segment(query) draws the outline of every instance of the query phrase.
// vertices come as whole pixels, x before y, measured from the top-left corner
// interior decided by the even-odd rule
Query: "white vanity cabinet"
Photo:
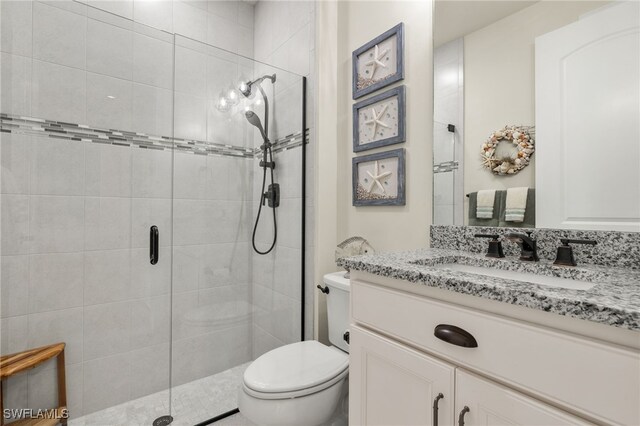
[[[372,282],[389,280],[363,273],[352,273],[351,288],[350,396],[350,425],[448,425],[459,424],[460,413],[468,406],[463,425],[492,425],[505,424],[538,425],[612,424],[640,425],[640,351],[624,347],[463,306],[402,290],[415,284],[395,280],[396,288]],[[441,340],[434,335],[435,328],[441,324],[458,327],[470,333],[477,342],[477,347],[463,347]],[[434,401],[440,392],[437,417],[433,409]]]
[[[350,332],[350,425],[445,425],[494,426],[504,424],[559,426],[589,424],[576,417],[510,389],[474,375],[436,358],[370,332],[353,325]]]

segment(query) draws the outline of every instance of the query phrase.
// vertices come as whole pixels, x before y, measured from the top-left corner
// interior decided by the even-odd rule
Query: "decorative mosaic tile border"
[[[19,116],[0,113],[0,132],[8,133],[27,134],[43,137],[97,143],[157,150],[174,149],[178,152],[190,153],[198,155],[218,155],[253,159],[261,156],[261,150],[257,148],[249,148],[212,142],[186,139],[164,136],[156,136],[143,133],[110,129],[93,128],[86,125]],[[298,132],[276,140],[273,144],[273,151],[278,152],[302,145],[302,132]],[[306,142],[309,143],[309,133],[307,129]]]
[[[455,170],[459,168],[459,163],[456,161],[449,161],[447,162],[443,162],[438,164],[434,164],[433,168],[433,172],[436,173],[441,173],[450,172]]]

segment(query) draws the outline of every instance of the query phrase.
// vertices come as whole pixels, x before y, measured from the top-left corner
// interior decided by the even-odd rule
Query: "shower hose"
[[[272,208],[273,212],[273,225],[274,231],[272,243],[266,251],[259,250],[256,246],[256,238],[257,228],[260,220],[262,207],[264,206],[266,196],[265,191],[267,168],[271,169],[270,170],[271,185],[274,183],[274,175],[273,166],[268,168],[266,155],[268,151],[270,165],[273,165],[273,158],[271,146],[269,142],[265,141],[266,148],[264,151],[264,155],[263,175],[261,191],[261,197],[252,235],[252,242],[253,248],[259,255],[265,255],[271,252],[274,248],[276,244],[278,231],[277,229],[276,210],[275,206]]]

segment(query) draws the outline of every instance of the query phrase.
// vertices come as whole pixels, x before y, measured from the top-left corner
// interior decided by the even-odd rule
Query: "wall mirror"
[[[434,8],[433,224],[441,225],[495,226],[624,231],[640,232],[640,3],[635,1],[458,1],[436,0]]]

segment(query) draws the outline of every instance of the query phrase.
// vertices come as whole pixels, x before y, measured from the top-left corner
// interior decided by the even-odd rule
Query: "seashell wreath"
[[[530,157],[535,152],[534,143],[535,127],[531,126],[510,126],[506,125],[504,128],[493,132],[482,146],[481,156],[482,155],[483,166],[490,170],[495,174],[500,175],[512,175],[517,173],[524,168],[530,163]],[[496,146],[503,141],[508,141],[518,148],[514,154],[500,158],[496,158]]]

